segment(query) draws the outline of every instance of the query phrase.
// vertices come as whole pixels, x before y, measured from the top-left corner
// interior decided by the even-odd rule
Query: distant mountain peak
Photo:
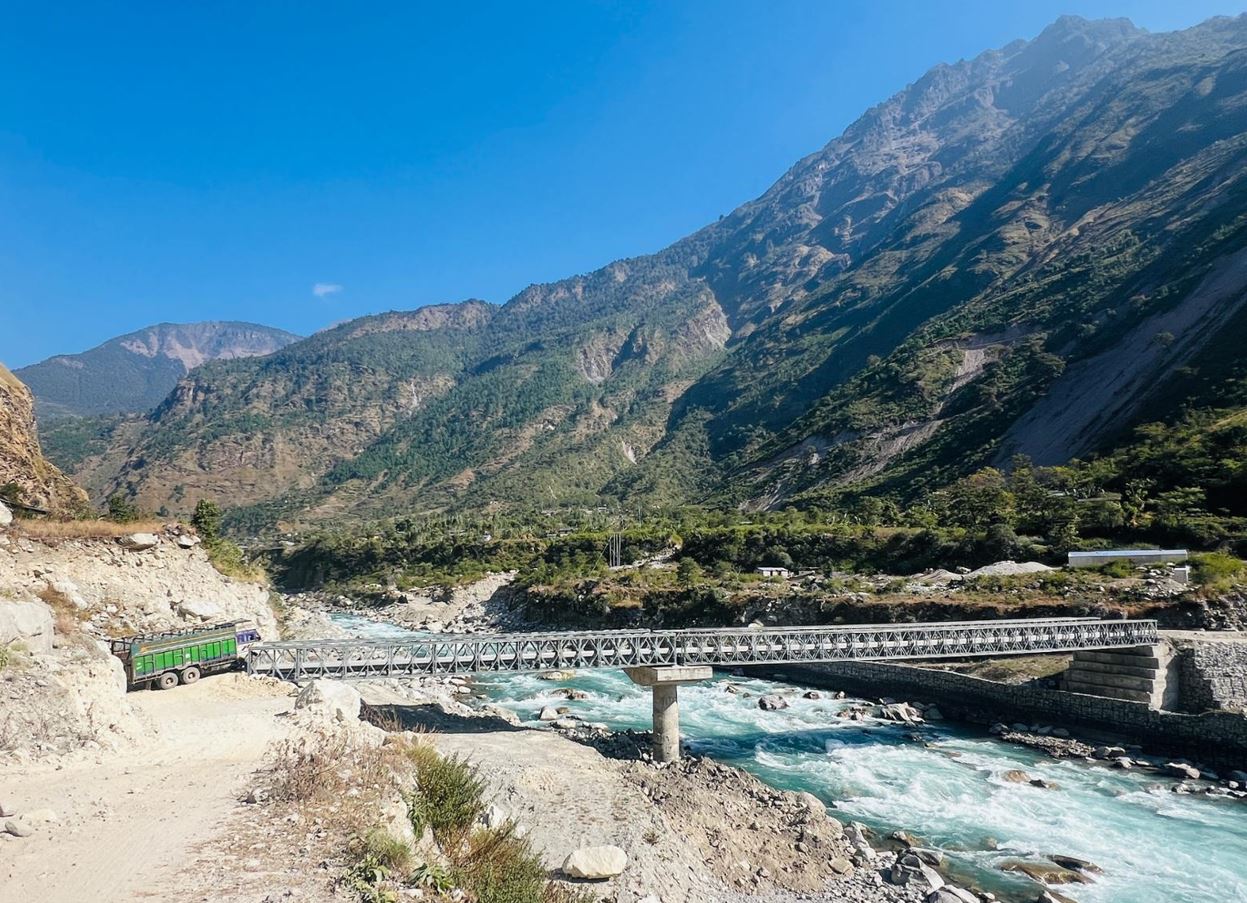
[[[299,337],[280,329],[238,321],[209,321],[190,323],[159,323],[112,339],[82,353],[58,355],[15,372],[33,391],[41,417],[143,412],[154,407],[187,372],[209,361],[267,355],[297,341]]]

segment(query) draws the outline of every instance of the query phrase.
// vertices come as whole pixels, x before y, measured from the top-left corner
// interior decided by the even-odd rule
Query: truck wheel
[[[170,689],[176,686],[179,682],[177,672],[169,671],[161,674],[157,677],[155,683],[158,688],[164,690]]]
[[[180,679],[182,684],[190,684],[195,682],[200,678],[201,674],[199,668],[193,666],[185,669],[180,673]]]

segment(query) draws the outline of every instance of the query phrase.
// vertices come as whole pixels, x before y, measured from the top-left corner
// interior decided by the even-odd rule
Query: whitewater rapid
[[[1247,903],[1247,806],[1241,802],[1171,793],[1172,780],[1070,760],[1055,760],[962,725],[941,722],[915,727],[884,722],[839,720],[835,713],[861,700],[804,699],[802,687],[754,678],[722,677],[680,689],[681,731],[693,752],[743,767],[777,788],[811,791],[832,805],[841,820],[858,820],[883,833],[901,829],[944,851],[950,872],[1007,898],[1034,900],[1036,884],[998,868],[1010,859],[1041,860],[1050,853],[1090,860],[1105,871],[1093,883],[1060,888],[1080,903]],[[583,671],[567,682],[547,681],[534,674],[490,675],[476,681],[480,691],[533,725],[543,704],[566,705],[577,718],[619,729],[649,729],[651,696],[618,671]],[[337,622],[364,635],[395,635],[403,629],[335,616]],[[759,695],[783,692],[790,708],[766,713],[756,706]],[[1009,781],[1003,775],[1016,768],[1056,786],[1052,790]],[[568,701],[555,693],[568,686],[588,694],[586,699]],[[730,683],[741,692],[726,692]]]

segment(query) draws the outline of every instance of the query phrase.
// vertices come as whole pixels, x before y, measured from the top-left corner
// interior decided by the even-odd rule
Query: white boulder
[[[299,694],[295,703],[295,709],[311,709],[324,712],[335,720],[343,722],[358,721],[362,703],[362,698],[359,692],[347,683],[329,680],[313,680]]]
[[[10,525],[14,519],[10,509],[2,502],[0,502],[0,527],[5,527]]]
[[[159,537],[151,533],[134,533],[119,538],[118,543],[127,548],[136,551],[141,551],[155,548],[160,542]]]
[[[601,880],[615,877],[622,873],[628,863],[628,857],[624,850],[616,846],[606,845],[578,849],[569,855],[563,865],[562,870],[568,877],[592,880]]]
[[[20,643],[31,652],[51,652],[53,647],[53,636],[54,632],[52,611],[47,605],[39,601],[18,602],[14,601],[0,601],[0,646]]]

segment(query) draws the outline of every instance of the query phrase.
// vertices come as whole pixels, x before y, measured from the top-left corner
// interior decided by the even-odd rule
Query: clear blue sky
[[[0,360],[14,368],[155,322],[243,318],[305,333],[363,313],[473,297],[502,302],[526,285],[588,271],[613,259],[657,250],[761,192],[793,162],[827,142],[862,112],[939,63],[1036,34],[1060,13],[1127,17],[1152,30],[1167,30],[1243,9],[1237,0],[1129,2],[865,2],[806,0],[420,4],[278,2],[37,4],[8,0],[0,43]]]

